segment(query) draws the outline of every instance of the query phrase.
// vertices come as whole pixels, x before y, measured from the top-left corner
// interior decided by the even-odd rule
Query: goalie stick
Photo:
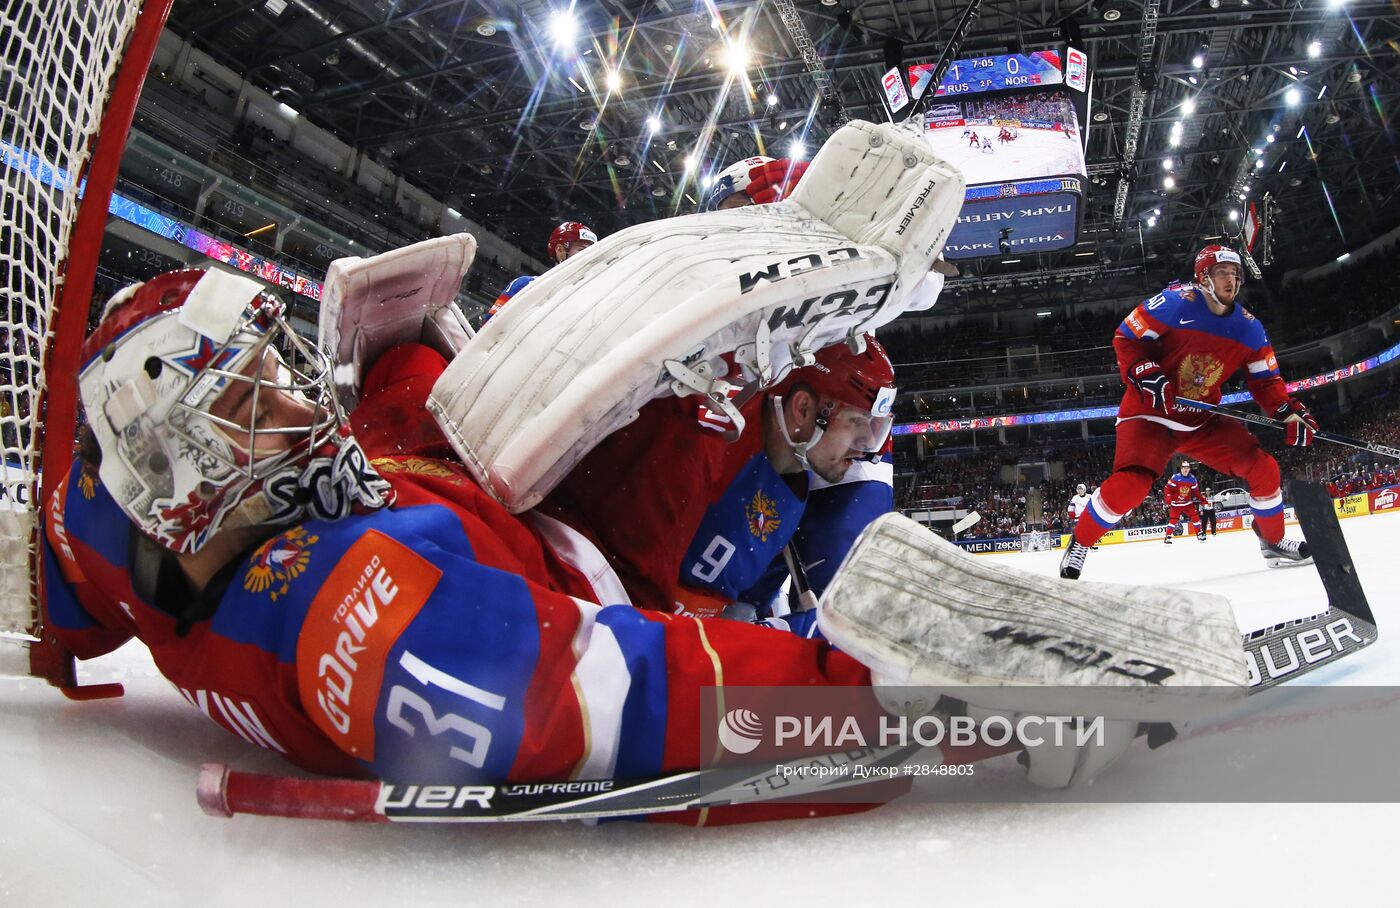
[[[981,520],[981,514],[974,510],[952,525],[951,531],[954,536],[969,529]]]
[[[872,774],[858,781],[856,767],[888,769],[910,765],[927,750],[935,763],[947,765],[972,763],[1018,749],[1014,747],[931,748],[910,745],[859,749],[831,755],[805,757],[770,767],[725,767],[668,774],[645,780],[475,785],[411,785],[359,780],[287,777],[234,771],[220,764],[205,764],[198,779],[198,800],[207,814],[225,817],[241,814],[364,822],[485,823],[635,816],[818,795],[883,777]],[[1255,631],[1242,637],[1251,695],[1298,677],[1362,650],[1379,638],[1375,620],[1362,588],[1329,496],[1319,484],[1295,480],[1290,485],[1291,497],[1329,600],[1321,614]],[[1176,736],[1168,723],[1145,723],[1142,728],[1153,748]],[[782,768],[824,766],[825,772],[782,776]]]
[[[1336,661],[1374,642],[1379,637],[1375,619],[1361,586],[1330,496],[1320,484],[1301,480],[1290,481],[1290,496],[1328,598],[1328,607],[1317,615],[1261,629],[1243,637],[1251,693],[1273,686]]]
[[[807,756],[758,768],[752,765],[694,770],[633,781],[608,780],[460,785],[422,785],[359,780],[302,778],[232,771],[222,764],[203,764],[196,789],[201,808],[209,815],[227,817],[240,813],[296,818],[367,822],[475,823],[594,819],[696,810],[810,796],[913,774],[907,770],[922,753],[929,758],[917,762],[929,765],[968,764],[1020,748],[1009,746],[931,747],[915,744],[855,748],[835,754]]]
[[[902,122],[916,122],[932,102],[950,65],[960,52],[972,23],[980,13],[981,0],[970,0],[954,28],[931,72],[923,92],[910,106]]]
[[[1236,410],[1207,402],[1178,397],[1177,404],[1207,411],[1238,420],[1271,427],[1281,430],[1286,429],[1286,423],[1266,416]],[[1380,444],[1320,430],[1315,430],[1313,434],[1318,439],[1366,451],[1400,460],[1400,449]]]

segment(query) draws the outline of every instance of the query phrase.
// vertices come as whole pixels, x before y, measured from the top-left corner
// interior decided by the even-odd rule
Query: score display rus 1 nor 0
[[[923,117],[924,135],[933,152],[962,169],[968,184],[964,205],[943,253],[950,260],[1065,249],[1077,243],[1086,166],[1081,122],[1087,110],[1087,83],[1084,54],[1074,50],[1073,84],[1067,84],[1059,52],[1041,51],[1031,54],[1012,54],[959,60],[951,63]],[[915,98],[927,90],[931,68],[923,64],[909,68]]]

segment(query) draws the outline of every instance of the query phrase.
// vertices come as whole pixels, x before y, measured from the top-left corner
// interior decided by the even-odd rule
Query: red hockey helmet
[[[864,351],[857,353],[846,343],[835,344],[817,352],[815,364],[791,372],[779,386],[778,394],[786,394],[799,385],[805,385],[825,401],[832,401],[858,410],[870,418],[871,430],[868,436],[870,452],[880,450],[888,437],[893,418],[892,408],[896,393],[893,365],[883,347],[872,335],[866,334]],[[832,406],[823,409],[818,422],[823,423],[839,408]]]
[[[1211,268],[1218,264],[1234,264],[1240,268],[1240,280],[1244,280],[1244,271],[1241,256],[1236,252],[1228,247],[1217,244],[1212,244],[1201,249],[1196,256],[1194,264],[1194,277],[1196,282],[1204,287],[1204,281]]]
[[[565,260],[569,244],[576,242],[586,242],[590,245],[598,241],[597,235],[583,223],[574,221],[567,221],[558,225],[551,233],[548,243],[547,250],[550,260],[555,263],[559,263]]]

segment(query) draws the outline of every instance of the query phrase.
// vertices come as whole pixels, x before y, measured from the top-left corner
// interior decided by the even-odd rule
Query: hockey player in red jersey
[[[1192,284],[1173,284],[1132,311],[1114,334],[1114,346],[1125,390],[1118,417],[1114,472],[1092,496],[1086,519],[1080,521],[1061,561],[1061,577],[1079,578],[1090,546],[1141,502],[1175,450],[1180,451],[1226,475],[1241,477],[1249,486],[1254,525],[1264,557],[1270,565],[1309,562],[1306,541],[1285,539],[1279,465],[1240,424],[1175,402],[1178,396],[1218,404],[1223,384],[1238,371],[1245,370],[1247,387],[1262,411],[1287,422],[1287,444],[1309,446],[1318,425],[1304,404],[1288,395],[1263,326],[1236,300],[1244,284],[1240,255],[1223,246],[1211,245],[1197,253]]]
[[[220,272],[167,273],[118,295],[85,348],[79,387],[95,441],[48,505],[45,560],[48,630],[82,659],[107,653],[134,636],[146,643],[162,673],[195,705],[224,728],[315,772],[432,781],[638,777],[703,764],[695,718],[702,687],[717,685],[868,685],[868,669],[824,643],[738,622],[718,622],[701,632],[697,621],[636,610],[596,549],[556,521],[511,516],[451,460],[361,447],[339,411],[324,354],[293,334],[277,301],[250,279]],[[375,407],[372,388],[361,407]]]
[[[1163,494],[1169,515],[1165,536],[1165,542],[1171,545],[1176,528],[1184,517],[1190,521],[1190,525],[1200,542],[1206,539],[1197,504],[1205,503],[1200,491],[1198,478],[1191,474],[1191,465],[1189,461],[1181,461],[1180,471],[1174,474],[1165,485]]]
[[[755,583],[793,537],[802,521],[813,481],[841,482],[855,463],[880,458],[889,436],[895,379],[889,359],[872,335],[859,353],[842,343],[818,352],[815,364],[794,371],[775,387],[752,398],[739,409],[747,425],[735,442],[725,436],[733,424],[698,398],[664,398],[647,404],[636,421],[613,433],[586,456],[541,508],[593,538],[608,555],[638,607],[713,618]]]
[[[598,239],[597,235],[583,223],[575,221],[566,221],[555,227],[550,236],[547,245],[547,253],[551,264],[559,264],[595,244]],[[495,315],[516,294],[534,280],[533,276],[523,275],[513,280],[499,295],[488,312],[487,319]]]
[[[295,336],[278,301],[248,277],[220,272],[185,271],[163,274],[115,296],[83,351],[79,385],[91,435],[85,451],[45,508],[45,630],[80,658],[93,658],[138,637],[185,699],[221,727],[312,772],[423,783],[636,778],[709,765],[697,719],[703,689],[720,686],[858,686],[859,709],[880,715],[869,668],[829,644],[734,621],[708,622],[635,609],[599,551],[578,534],[544,516],[514,516],[482,491],[456,461],[428,456],[429,438],[410,454],[362,446],[345,424],[324,352]],[[839,474],[857,446],[832,453],[819,440],[881,435],[878,421],[801,388],[795,375],[786,411],[774,400],[771,429],[796,440],[790,453],[824,473]],[[1103,743],[1027,747],[1029,775],[1037,784],[1061,786],[1084,782],[1126,749],[1139,722],[1129,719]],[[710,823],[844,812],[869,805],[800,803],[720,808],[662,819]],[[1243,690],[1234,634],[1200,645],[1233,669],[1221,681]],[[849,641],[879,641],[866,596],[847,613]],[[899,648],[938,678],[949,664],[937,634],[932,645]],[[1019,686],[1021,661],[991,657],[982,670],[1002,685]],[[365,387],[361,408],[374,411],[378,395],[417,397],[409,380]],[[897,531],[890,541],[914,557],[938,541]],[[944,763],[978,759],[995,751],[978,744],[943,750]],[[911,598],[899,626],[921,623]]]

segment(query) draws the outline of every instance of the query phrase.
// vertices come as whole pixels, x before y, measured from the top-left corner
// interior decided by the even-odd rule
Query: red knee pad
[[[1106,509],[1121,516],[1139,505],[1151,489],[1155,476],[1145,468],[1133,466],[1116,470],[1102,485],[1096,494]],[[1074,539],[1082,545],[1093,545],[1107,530],[1090,514],[1079,519],[1074,530]],[[1104,514],[1105,519],[1112,516]]]
[[[1115,471],[1102,485],[1099,490],[1099,495],[1106,507],[1117,514],[1125,514],[1139,505],[1151,490],[1155,476],[1145,468],[1133,466]]]
[[[1275,459],[1261,449],[1257,451],[1252,463],[1240,475],[1249,487],[1251,497],[1262,499],[1269,497],[1281,491],[1281,472]]]

